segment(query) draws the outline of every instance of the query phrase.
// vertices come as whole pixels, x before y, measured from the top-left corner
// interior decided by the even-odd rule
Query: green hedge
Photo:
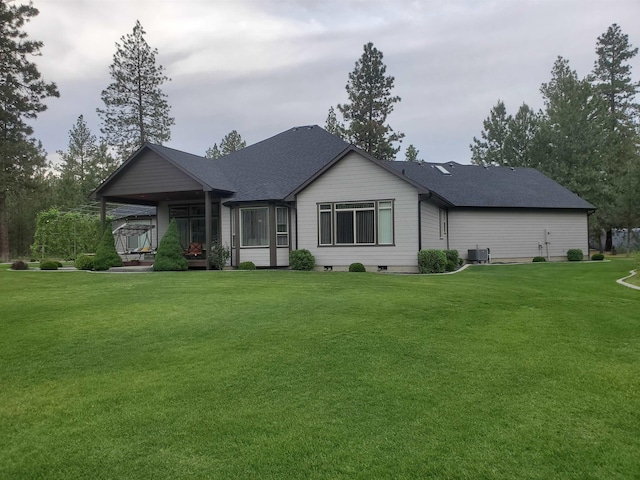
[[[76,269],[81,270],[93,270],[94,266],[94,257],[89,255],[81,254],[75,261],[74,265]]]
[[[304,249],[299,250],[295,250],[290,252],[289,259],[289,265],[292,270],[305,270],[307,271],[315,269],[315,258],[308,250]]]
[[[545,262],[547,261],[545,257],[541,256],[537,256],[532,259],[532,262]]]
[[[604,254],[598,253],[591,255],[591,260],[596,261],[600,261],[604,260]]]
[[[59,266],[57,261],[46,260],[41,262],[39,266],[40,270],[58,270]]]
[[[418,254],[418,267],[420,273],[443,273],[446,271],[447,259],[445,252],[441,250],[436,250],[428,249],[426,250],[421,250]]]
[[[445,271],[449,272],[457,270],[461,265],[461,261],[458,250],[452,249],[447,249],[442,251],[445,253],[446,260]]]
[[[238,269],[241,270],[256,270],[256,265],[251,261],[244,261],[246,262],[242,262],[238,265]]]
[[[582,261],[584,257],[583,252],[581,249],[569,249],[567,252],[567,259],[570,261]]]
[[[356,262],[349,265],[349,272],[366,272],[366,268],[365,267],[362,263]]]

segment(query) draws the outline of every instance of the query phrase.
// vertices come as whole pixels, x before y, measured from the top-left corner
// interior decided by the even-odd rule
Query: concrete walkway
[[[629,288],[640,290],[640,286],[635,285],[625,282],[625,280],[632,277],[636,275],[636,271],[632,270],[629,275],[617,280],[617,283]]]

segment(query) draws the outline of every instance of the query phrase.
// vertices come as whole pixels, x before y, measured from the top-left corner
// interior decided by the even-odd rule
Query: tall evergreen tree
[[[33,132],[27,121],[36,118],[38,113],[46,110],[45,98],[59,96],[56,84],[43,81],[35,63],[30,61],[31,57],[38,56],[43,42],[29,40],[27,34],[23,29],[24,25],[40,12],[31,5],[16,5],[0,0],[0,98],[0,188],[0,261],[8,261],[10,257],[9,226],[9,213],[7,209],[7,197],[11,194],[17,194],[18,190],[31,187],[39,170],[44,168],[46,162],[39,143],[29,137]]]
[[[224,136],[220,143],[220,147],[216,144],[207,150],[204,157],[208,158],[215,159],[242,149],[246,147],[246,141],[243,140],[241,136],[236,130],[233,130]]]
[[[507,113],[505,105],[502,100],[498,100],[497,104],[491,109],[489,116],[483,122],[483,130],[481,133],[481,139],[474,137],[470,146],[472,154],[471,163],[481,165],[489,165],[502,166],[510,164],[510,160],[507,150],[507,144],[509,132],[509,123],[512,119]]]
[[[534,111],[525,103],[523,103],[514,117],[509,116],[508,129],[508,135],[505,144],[506,155],[510,166],[531,167],[537,167],[539,162],[535,149],[535,140],[539,130],[539,114]]]
[[[337,118],[335,110],[332,105],[329,109],[327,117],[325,124],[325,130],[334,135],[344,140],[346,135],[344,124],[341,123]]]
[[[640,87],[640,83],[632,81],[630,61],[638,54],[638,48],[633,48],[629,41],[628,35],[622,33],[621,28],[616,24],[612,24],[605,33],[598,37],[596,47],[597,58],[594,65],[593,76],[592,80],[598,91],[606,98],[613,127],[620,124],[627,125],[638,112],[638,104],[634,101]]]
[[[97,139],[91,132],[84,119],[83,115],[80,115],[69,133],[68,151],[58,151],[61,161],[57,168],[60,173],[58,189],[60,194],[57,203],[61,208],[74,207],[86,202],[87,196],[98,184],[102,176],[98,163],[98,150]]]
[[[106,108],[97,110],[102,122],[101,130],[109,144],[115,148],[121,161],[147,141],[162,144],[170,139],[170,128],[174,123],[174,118],[170,117],[170,107],[167,101],[167,96],[160,88],[169,79],[164,73],[164,67],[156,64],[157,49],[152,49],[144,39],[145,31],[138,20],[131,34],[121,37],[121,43],[116,43],[116,52],[109,70],[113,81],[102,93],[102,99]]]
[[[606,126],[607,109],[604,102],[588,81],[579,79],[576,72],[570,68],[569,61],[559,56],[553,67],[551,80],[541,86],[545,107],[539,133],[535,139],[540,152],[538,168],[561,184],[597,206],[601,206],[609,202],[611,177],[609,172],[605,148],[609,141],[609,132]]]
[[[418,158],[419,150],[415,148],[413,144],[410,144],[407,148],[405,152],[405,161],[412,162],[419,162]]]
[[[352,143],[377,158],[384,160],[393,160],[400,147],[394,147],[393,142],[400,142],[404,134],[394,131],[387,123],[387,118],[393,110],[395,104],[402,99],[398,96],[392,96],[391,92],[394,86],[394,77],[387,75],[382,53],[374,47],[373,43],[364,44],[364,51],[360,59],[356,61],[355,68],[349,75],[349,81],[346,87],[349,103],[337,105],[348,125],[346,132],[347,139]]]

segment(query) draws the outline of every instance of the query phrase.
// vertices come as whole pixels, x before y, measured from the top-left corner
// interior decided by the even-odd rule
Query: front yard
[[[472,267],[456,275],[436,276],[276,271],[233,272],[205,271],[128,274],[0,270],[0,478],[241,478],[440,478],[623,479],[637,477],[640,446],[640,292],[614,283],[632,268],[630,261],[618,258],[611,262]]]

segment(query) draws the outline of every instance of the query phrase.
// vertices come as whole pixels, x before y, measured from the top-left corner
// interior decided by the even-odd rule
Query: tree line
[[[596,41],[596,58],[592,71],[581,79],[566,58],[558,57],[551,68],[551,79],[540,87],[544,107],[536,112],[524,102],[513,116],[508,113],[504,103],[499,99],[484,121],[480,139],[474,137],[470,146],[472,163],[486,166],[501,165],[536,168],[596,206],[598,210],[591,216],[590,223],[593,237],[602,242],[602,232],[607,232],[606,240],[600,244],[600,250],[611,249],[611,228],[637,228],[640,223],[640,107],[636,100],[640,85],[632,79],[630,62],[638,53],[618,24],[613,24]]]
[[[58,152],[60,161],[54,168],[47,162],[45,153],[28,122],[46,109],[45,98],[60,96],[55,83],[43,80],[32,58],[40,54],[42,42],[29,40],[22,27],[39,13],[34,6],[0,2],[0,50],[4,54],[0,66],[0,101],[3,106],[0,119],[0,260],[26,254],[33,239],[37,213],[53,206],[63,210],[73,209],[87,202],[87,196],[145,141],[161,144],[170,140],[174,118],[170,116],[170,104],[161,87],[170,80],[156,60],[157,51],[146,42],[142,25],[137,21],[131,33],[120,38],[109,71],[112,82],[101,92],[102,108],[97,108],[101,137],[94,136],[81,114],[70,130],[67,150]],[[591,224],[597,232],[617,226],[633,227],[640,219],[640,108],[635,101],[640,84],[632,80],[629,62],[638,52],[615,23],[597,40],[595,69],[585,78],[579,78],[566,59],[559,56],[552,68],[550,81],[540,87],[545,107],[536,112],[523,102],[515,115],[508,114],[505,104],[499,100],[483,123],[482,137],[471,140],[471,161],[476,164],[535,167],[598,207]],[[388,118],[401,98],[393,93],[395,78],[387,74],[382,52],[369,42],[347,78],[347,102],[330,107],[325,125],[327,130],[382,160],[395,160],[405,135],[389,126]],[[246,143],[235,129],[205,151],[205,157],[215,159],[245,147]],[[419,161],[419,151],[411,144],[405,149],[405,161]]]

